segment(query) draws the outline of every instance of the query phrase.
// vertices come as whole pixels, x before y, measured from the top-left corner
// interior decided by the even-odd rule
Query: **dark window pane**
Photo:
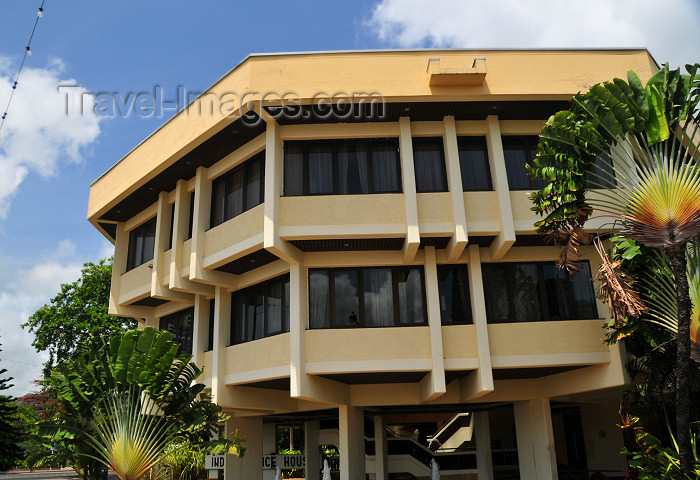
[[[365,144],[353,141],[351,142],[345,142],[339,145],[338,150],[337,170],[338,172],[338,193],[343,194],[364,194],[369,193],[369,178],[367,152]]]
[[[421,276],[421,270],[416,268],[409,269],[399,269],[395,271],[398,290],[400,317],[400,322],[404,324],[421,323],[425,322],[424,314],[422,285]]]
[[[480,191],[492,189],[487,150],[485,140],[480,137],[463,137],[459,139],[459,156],[463,191]]]
[[[214,180],[212,184],[212,200],[211,213],[210,226],[214,227],[224,222],[225,218],[226,190],[226,182],[227,176],[225,175]]]
[[[228,220],[238,215],[244,211],[244,185],[245,169],[240,167],[233,171],[230,178],[229,177],[226,204],[226,211],[225,220]]]
[[[290,281],[288,275],[284,282],[284,298],[285,302],[284,309],[284,321],[283,332],[290,332]]]
[[[617,184],[616,183],[615,175],[611,157],[607,153],[603,153],[596,157],[591,173],[588,176],[588,188],[615,188]]]
[[[472,318],[469,291],[468,274],[466,266],[460,266],[442,265],[438,267],[439,288],[442,324],[456,323],[472,323]]]
[[[373,150],[373,167],[374,189],[375,193],[394,192],[399,192],[399,178],[398,151],[395,143],[384,143],[374,145]]]
[[[335,293],[334,297],[335,303],[335,321],[337,326],[348,325],[359,325],[360,321],[358,272],[353,270],[334,271],[334,283]]]
[[[215,300],[211,299],[209,303],[209,308],[208,331],[208,336],[207,351],[213,350],[214,340],[214,326],[215,304]]]
[[[180,344],[177,354],[192,354],[193,327],[194,311],[192,307],[161,318],[159,324],[160,330],[165,330],[169,332],[173,335],[175,341]]]
[[[416,183],[417,192],[424,192],[447,191],[446,185],[444,159],[441,140],[424,140],[414,141],[413,147]]]
[[[249,209],[262,203],[261,193],[262,171],[262,161],[259,156],[257,159],[250,162],[247,166],[246,195],[246,209]]]
[[[285,195],[304,195],[304,181],[303,158],[303,149],[301,145],[297,143],[285,143],[284,150],[284,177],[285,181],[284,192]]]
[[[309,193],[314,194],[329,194],[333,192],[332,144],[311,144],[309,147],[308,157],[309,179]]]
[[[189,220],[188,235],[186,239],[190,239],[192,238],[193,226],[194,215],[195,199],[195,195],[194,190],[191,194],[190,198],[189,213]]]
[[[247,340],[246,335],[246,297],[245,293],[236,293],[233,295],[232,308],[232,329],[231,333],[232,339],[231,343],[236,344],[241,343]]]
[[[508,181],[510,190],[522,190],[535,189],[539,190],[545,186],[546,182],[540,178],[533,180],[527,175],[526,164],[531,164],[537,155],[537,145],[539,137],[535,136],[529,136],[527,137],[503,137],[502,141]]]
[[[263,338],[264,334],[264,290],[258,286],[249,289],[246,317],[247,331],[247,340],[253,340]]]
[[[174,225],[175,209],[175,205],[174,202],[171,206],[170,213],[170,224],[169,235],[168,250],[172,248],[173,243]]]
[[[129,232],[129,243],[127,255],[127,271],[132,269],[144,263],[153,259],[155,243],[156,217]]]
[[[268,283],[267,288],[267,294],[265,299],[266,307],[266,334],[272,334],[281,332],[283,323],[283,283],[282,280]]]
[[[326,270],[312,270],[309,275],[309,296],[310,328],[330,328],[330,305],[329,298],[330,294],[329,285],[329,272]]]
[[[394,325],[394,307],[392,277],[391,268],[370,268],[364,270],[364,301],[365,325],[369,327],[385,327]]]

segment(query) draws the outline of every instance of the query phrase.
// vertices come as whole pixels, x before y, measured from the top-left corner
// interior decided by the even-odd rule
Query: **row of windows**
[[[309,329],[410,326],[427,324],[426,299],[423,267],[373,267],[362,268],[310,269],[309,274]],[[482,269],[488,323],[503,323],[589,319],[598,318],[589,265],[584,262],[580,273],[571,278],[552,262],[484,263]],[[284,275],[233,293],[232,302],[230,346],[290,331],[290,290],[289,275]],[[442,325],[472,324],[468,271],[466,265],[439,265],[437,270]],[[168,329],[178,338],[191,343],[192,329],[192,308],[161,319],[161,329]],[[210,304],[208,350],[213,349],[214,300]],[[182,351],[189,353],[190,346]]]
[[[401,193],[402,187],[398,139],[351,139],[332,141],[299,141],[285,142],[284,163],[284,195],[289,196],[307,195]],[[212,182],[210,227],[214,227],[264,202],[264,151],[228,172]],[[448,190],[442,137],[414,138],[413,143],[416,192],[444,192]],[[463,191],[492,191],[492,185],[485,137],[458,137],[458,148]],[[527,175],[526,166],[536,157],[538,136],[511,137],[505,136],[502,140],[508,183],[511,190],[541,189],[546,183],[540,179],[532,179]],[[153,248],[155,236],[155,220],[131,231],[127,271],[153,258]],[[598,162],[592,175],[598,184],[601,178],[614,178],[612,170],[603,162]],[[192,193],[188,239],[192,234],[194,194]],[[172,245],[172,225],[171,221],[170,245]]]

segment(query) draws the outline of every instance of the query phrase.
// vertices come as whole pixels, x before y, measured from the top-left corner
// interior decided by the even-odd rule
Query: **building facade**
[[[339,52],[250,56],[122,159],[91,186],[88,218],[115,246],[109,313],[137,318],[142,324],[171,331],[201,367],[214,399],[232,415],[226,427],[246,437],[247,456],[227,462],[227,478],[272,479],[275,472],[268,457],[286,448],[305,451],[305,477],[319,479],[324,457],[342,480],[429,477],[434,459],[445,477],[490,479],[495,478],[552,479],[565,472],[625,470],[616,405],[626,378],[624,347],[603,344],[606,308],[596,297],[591,279],[600,264],[593,249],[584,249],[584,270],[572,280],[554,266],[560,250],[534,234],[528,193],[541,186],[527,177],[524,166],[536,155],[537,136],[546,118],[566,107],[573,94],[633,70],[645,81],[658,67],[646,50],[556,51],[445,51]]]

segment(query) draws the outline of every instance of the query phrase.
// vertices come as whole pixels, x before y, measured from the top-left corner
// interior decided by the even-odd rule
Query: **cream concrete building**
[[[305,451],[306,478],[319,479],[323,457],[342,480],[429,477],[433,458],[446,478],[550,480],[573,470],[625,470],[617,413],[619,391],[626,381],[624,347],[602,343],[606,307],[595,298],[590,278],[599,263],[593,250],[586,250],[586,269],[571,281],[553,265],[560,251],[534,234],[528,193],[536,187],[525,175],[524,165],[534,157],[541,124],[578,92],[634,69],[644,81],[659,67],[645,50],[518,51],[448,50],[304,53],[250,56],[123,158],[91,186],[88,218],[115,246],[110,313],[138,318],[143,324],[171,330],[200,365],[215,400],[232,415],[227,428],[246,436],[246,457],[227,461],[227,479],[272,479],[270,457],[287,444]]]

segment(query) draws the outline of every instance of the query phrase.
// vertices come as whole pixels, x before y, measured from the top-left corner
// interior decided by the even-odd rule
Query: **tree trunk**
[[[678,311],[678,328],[676,374],[676,413],[677,441],[679,450],[681,471],[690,478],[694,460],[692,450],[690,433],[690,327],[691,303],[689,293],[689,288],[686,270],[686,249],[683,245],[669,248],[666,252],[670,258],[675,280]]]

